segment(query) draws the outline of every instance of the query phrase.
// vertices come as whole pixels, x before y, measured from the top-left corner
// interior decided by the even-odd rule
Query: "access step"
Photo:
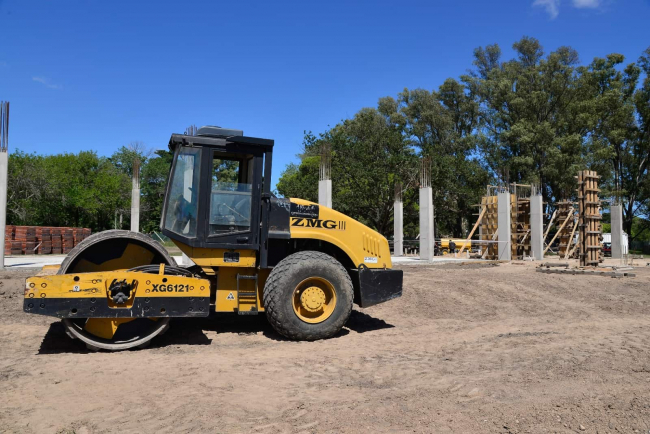
[[[259,310],[257,295],[258,293],[258,279],[257,275],[247,275],[237,274],[237,310],[239,315],[254,315],[258,314]],[[242,280],[254,281],[254,288],[246,290],[240,287],[240,281]]]

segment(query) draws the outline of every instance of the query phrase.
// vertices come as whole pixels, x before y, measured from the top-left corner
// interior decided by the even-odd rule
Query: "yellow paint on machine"
[[[257,258],[256,251],[252,250],[213,249],[211,248],[194,248],[185,244],[175,241],[175,244],[189,257],[199,266],[203,268],[216,267],[255,267]],[[227,257],[232,258],[232,254],[238,256],[238,261],[234,262]]]
[[[137,318],[91,318],[87,320],[83,329],[94,335],[106,339],[112,339],[118,329],[119,325],[130,322]]]
[[[215,307],[215,312],[233,312],[240,308],[238,304],[238,300],[245,305],[240,307],[247,310],[256,303],[259,312],[264,311],[263,300],[263,289],[267,278],[271,270],[267,269],[258,270],[255,268],[224,268],[219,269],[217,276],[217,283]],[[257,272],[258,276],[256,291],[257,295],[257,300],[239,299],[237,289],[237,274],[254,276]],[[255,283],[255,280],[242,279],[239,283],[240,290],[243,292],[253,292]]]
[[[440,248],[444,255],[445,254],[449,253],[449,246],[450,242],[454,242],[456,250],[462,248],[465,250],[471,250],[472,246],[471,245],[471,240],[469,241],[465,239],[456,239],[444,238],[440,240]]]
[[[84,298],[107,297],[112,304],[108,291],[109,286],[115,280],[125,280],[129,283],[135,282],[135,288],[129,300],[130,304],[135,297],[210,297],[210,282],[206,279],[178,276],[122,271],[114,271],[112,272],[80,273],[72,274],[30,277],[26,281],[25,298],[70,298],[75,299]]]
[[[370,268],[391,268],[392,266],[388,241],[382,235],[359,222],[335,210],[320,205],[318,219],[291,217],[291,223],[290,230],[292,239],[314,239],[328,242],[342,249],[350,258],[357,268],[361,263]],[[291,202],[300,205],[318,205],[312,202],[300,199],[290,198]]]

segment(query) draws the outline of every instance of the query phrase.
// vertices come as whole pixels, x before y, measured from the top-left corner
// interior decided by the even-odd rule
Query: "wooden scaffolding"
[[[600,241],[602,236],[602,232],[599,195],[598,182],[599,177],[595,171],[580,171],[577,178],[578,179],[579,235],[579,257],[581,266],[598,266],[601,261],[602,249]]]
[[[559,245],[558,246],[558,257],[566,259],[571,256],[571,252],[573,251],[575,234],[578,223],[578,217],[576,214],[577,208],[574,203],[566,200],[562,200],[557,204],[558,213],[557,220],[560,225],[558,232]]]
[[[496,195],[490,195],[482,197],[480,207],[480,214],[483,216],[481,220],[480,232],[481,248],[483,252],[482,258],[495,259],[498,257],[498,249],[496,241],[498,225],[498,203]]]
[[[530,203],[531,185],[513,184],[510,185],[511,199],[511,222],[512,228],[511,232],[512,236],[512,245],[511,257],[514,259],[522,259],[526,256],[531,256],[531,246],[530,242],[531,238],[530,219]]]
[[[522,258],[531,254],[530,236],[530,185],[514,184],[507,185],[510,193],[511,223],[511,254],[513,259]],[[480,237],[483,253],[482,258],[494,260],[498,259],[498,208],[498,200],[497,191],[504,191],[506,187],[488,186],[487,195],[481,198],[479,218],[476,225],[480,224]],[[474,232],[474,228],[469,236],[470,239]]]

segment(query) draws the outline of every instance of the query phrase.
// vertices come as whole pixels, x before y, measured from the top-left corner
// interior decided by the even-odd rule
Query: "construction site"
[[[650,268],[643,258],[626,254],[612,217],[612,258],[603,258],[598,174],[587,170],[577,173],[577,202],[560,201],[549,216],[536,186],[513,184],[487,187],[468,238],[455,241],[436,238],[428,161],[422,160],[420,178],[420,238],[414,253],[401,252],[401,188],[395,188],[395,236],[392,252],[384,252],[389,242],[366,232],[360,241],[363,262],[392,261],[392,272],[374,282],[375,294],[363,294],[335,332],[296,327],[256,313],[276,301],[257,296],[265,285],[244,287],[244,282],[258,281],[255,275],[231,275],[213,266],[215,259],[185,247],[186,237],[178,245],[186,256],[173,258],[137,232],[137,218],[131,220],[133,231],[110,231],[92,235],[85,229],[7,227],[5,243],[9,264],[0,274],[0,337],[2,374],[0,424],[8,432],[102,433],[107,432],[186,432],[201,431],[278,433],[293,432],[602,432],[641,432],[646,429],[650,408],[647,353],[650,348],[650,328],[646,316]],[[186,287],[217,284],[214,303],[190,300],[189,314],[183,314],[167,298],[164,306],[176,317],[169,328],[169,313],[162,307],[153,326],[125,339],[120,320],[92,318],[95,308],[105,309],[94,297],[96,286],[90,289],[89,309],[82,303],[86,279],[107,281],[108,314],[129,313],[139,299],[126,279],[142,276]],[[300,227],[303,221],[340,230],[357,223],[333,212],[329,159],[321,159],[319,204],[298,201],[291,205],[292,225]],[[296,316],[309,325],[338,314],[329,308],[327,288],[315,282],[294,305]],[[208,145],[220,131],[208,126],[190,135],[171,135],[182,153],[187,140]],[[297,253],[303,262],[329,260],[315,252]],[[147,288],[145,312],[159,304]],[[131,256],[111,257],[124,241]],[[68,286],[82,287],[78,298],[69,298]],[[192,227],[174,222],[169,234]],[[237,296],[230,300],[234,287],[220,276],[235,280]],[[380,295],[392,287],[399,284],[399,294]],[[47,285],[61,285],[60,295],[47,289]],[[274,231],[285,230],[272,215]],[[113,323],[112,333],[100,328]],[[200,278],[197,266],[209,273]],[[134,197],[139,182],[133,177]]]
[[[252,434],[551,433],[650,433],[650,48],[643,30],[650,3],[591,0],[511,2],[498,9],[490,2],[160,2],[0,1],[0,22],[4,38],[0,55],[0,409],[0,433],[35,434],[188,433]]]

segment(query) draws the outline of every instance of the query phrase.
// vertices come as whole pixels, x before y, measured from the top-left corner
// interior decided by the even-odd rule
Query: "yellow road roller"
[[[162,245],[139,233],[120,230],[100,232],[85,239],[68,254],[55,275],[41,275],[26,279],[24,312],[61,318],[68,335],[83,342],[92,350],[122,350],[142,347],[167,329],[172,317],[207,317],[213,312],[234,312],[240,315],[256,315],[264,312],[276,331],[287,338],[297,340],[316,340],[330,337],[338,333],[350,316],[353,303],[364,308],[399,297],[402,292],[402,270],[393,270],[387,239],[377,232],[337,211],[305,200],[274,197],[270,189],[273,140],[248,137],[238,130],[208,126],[198,129],[196,135],[172,134],[169,146],[174,155],[167,185],[160,230],[196,265],[180,268]]]

